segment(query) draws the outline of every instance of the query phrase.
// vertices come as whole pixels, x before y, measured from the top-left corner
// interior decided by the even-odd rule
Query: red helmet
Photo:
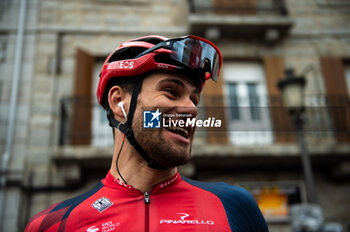
[[[103,99],[109,81],[113,78],[124,78],[141,75],[155,70],[176,71],[181,71],[185,73],[192,73],[196,81],[198,90],[201,91],[204,84],[205,80],[211,78],[216,81],[218,76],[222,61],[221,53],[216,46],[209,41],[199,37],[191,35],[173,39],[168,39],[164,37],[155,35],[152,35],[138,38],[125,42],[109,55],[105,61],[100,74],[100,78],[97,90],[97,97],[100,104],[103,104]]]

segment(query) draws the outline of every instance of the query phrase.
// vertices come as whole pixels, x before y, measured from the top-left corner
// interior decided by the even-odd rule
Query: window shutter
[[[223,120],[222,121],[221,129],[207,129],[207,139],[210,144],[227,144],[228,142],[227,131],[228,127],[226,123],[226,117],[224,104],[223,87],[223,81],[221,75],[218,79],[217,83],[211,80],[208,80],[205,85],[202,94],[205,106],[205,111],[206,117],[214,117],[217,119]]]
[[[92,101],[92,76],[94,59],[89,53],[79,48],[76,51],[76,57],[74,79],[74,86],[72,102],[72,111],[70,140],[72,145],[89,145],[91,140]]]
[[[291,119],[287,109],[283,105],[282,98],[282,94],[277,85],[278,81],[284,77],[284,61],[282,57],[274,56],[269,57],[265,57],[264,62],[266,78],[267,87],[269,95],[269,102],[271,121],[274,132],[276,142],[280,142],[282,143],[295,141],[294,131]]]
[[[336,138],[338,142],[350,142],[350,132],[349,128],[350,118],[349,112],[350,106],[349,101],[349,97],[346,84],[344,66],[341,58],[337,57],[321,57],[321,62],[322,70],[324,81],[326,88],[326,96],[328,108],[332,119],[333,124],[333,128],[335,131]]]

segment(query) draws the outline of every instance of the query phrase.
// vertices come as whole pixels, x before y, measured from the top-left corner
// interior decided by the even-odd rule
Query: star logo
[[[156,112],[151,113],[153,116],[151,120],[152,122],[154,119],[158,119],[158,118],[161,114],[159,111],[159,107]]]
[[[161,126],[161,124],[160,115],[163,114],[159,111],[159,107],[156,111],[151,111],[147,110],[143,112],[143,128],[160,128]]]

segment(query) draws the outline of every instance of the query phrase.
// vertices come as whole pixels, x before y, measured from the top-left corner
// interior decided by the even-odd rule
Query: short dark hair
[[[106,115],[109,122],[109,124],[112,128],[111,119],[111,117],[115,117],[110,107],[108,100],[108,94],[110,90],[113,86],[119,86],[126,92],[130,94],[132,94],[134,89],[134,85],[136,81],[142,79],[148,75],[148,73],[137,76],[127,77],[125,77],[111,78],[107,84],[103,97],[102,101],[102,105],[103,107],[106,111],[107,115]]]
[[[133,83],[127,84],[115,83],[111,83],[110,85],[108,84],[106,88],[106,91],[103,97],[102,105],[105,110],[110,109],[109,103],[108,100],[108,94],[111,88],[115,86],[118,86],[122,88],[123,90],[124,91],[130,94],[132,94],[134,86],[134,84]]]

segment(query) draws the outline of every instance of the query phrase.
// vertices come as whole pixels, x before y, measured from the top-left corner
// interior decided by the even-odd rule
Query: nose
[[[177,108],[177,113],[183,114],[187,114],[191,115],[189,117],[193,118],[197,117],[198,113],[198,111],[197,107],[192,100],[188,98],[189,99],[184,100]]]

